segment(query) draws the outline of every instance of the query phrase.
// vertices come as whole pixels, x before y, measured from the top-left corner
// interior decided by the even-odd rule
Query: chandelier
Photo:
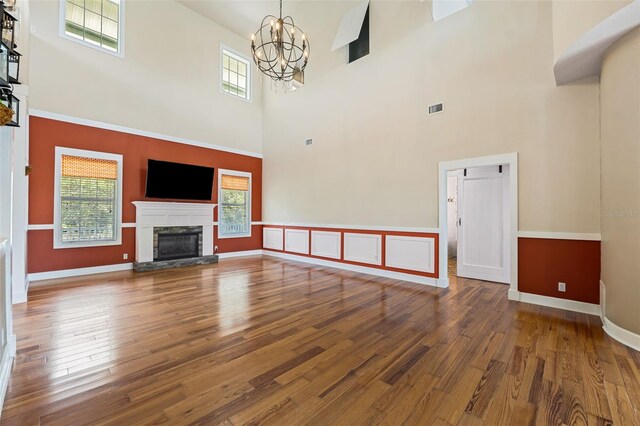
[[[270,15],[266,16],[262,21],[260,29],[252,36],[251,47],[253,59],[259,70],[274,80],[287,82],[302,75],[308,61],[310,50],[309,40],[300,28],[296,27],[293,20],[290,16],[282,17],[282,0],[280,0],[280,18]]]

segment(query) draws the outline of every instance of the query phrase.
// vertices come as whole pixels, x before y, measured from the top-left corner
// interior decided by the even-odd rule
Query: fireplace
[[[153,262],[182,259],[202,257],[202,226],[177,226],[175,227],[154,227],[153,231],[154,235],[153,248]]]
[[[152,201],[133,201],[136,208],[136,254],[133,269],[138,272],[144,272],[170,268],[212,264],[218,262],[218,257],[214,251],[214,224],[213,220],[215,204],[206,203],[158,202]]]

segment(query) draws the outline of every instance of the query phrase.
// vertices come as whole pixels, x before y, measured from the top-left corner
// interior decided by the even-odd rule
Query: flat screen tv
[[[148,164],[145,196],[148,198],[156,198],[190,200],[211,200],[214,175],[214,168],[208,167],[161,161],[149,159]]]

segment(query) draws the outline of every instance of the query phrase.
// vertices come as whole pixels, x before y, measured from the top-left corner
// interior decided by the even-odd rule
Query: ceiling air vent
[[[429,115],[437,113],[443,112],[443,103],[437,103],[439,104],[435,104],[428,107],[428,113]]]

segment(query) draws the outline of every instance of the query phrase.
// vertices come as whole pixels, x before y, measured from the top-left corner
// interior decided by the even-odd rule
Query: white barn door
[[[466,169],[466,176],[463,170],[459,170],[458,181],[458,215],[457,276],[504,283],[509,283],[510,274],[509,267],[510,263],[508,243],[509,225],[509,171],[508,166],[495,166],[479,167]]]

